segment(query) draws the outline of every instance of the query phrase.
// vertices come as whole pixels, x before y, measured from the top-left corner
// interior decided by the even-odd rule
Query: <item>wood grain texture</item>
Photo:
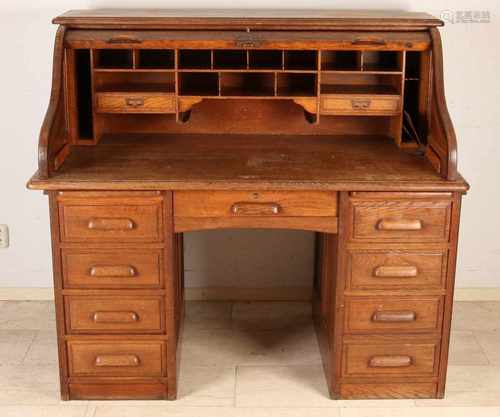
[[[401,150],[387,138],[375,136],[336,136],[228,135],[123,135],[103,138],[98,146],[77,146],[61,168],[48,181],[36,176],[30,180],[30,189],[119,190],[205,189],[248,190],[348,190],[364,190],[467,191],[468,185],[461,178],[456,181],[444,181],[423,158]]]
[[[62,265],[64,284],[64,288],[161,288],[163,284],[163,259],[160,250],[130,250],[101,248],[94,249],[62,249]]]
[[[53,21],[61,25],[55,38],[51,100],[39,138],[39,169],[27,186],[49,192],[61,395],[63,399],[176,399],[184,313],[183,232],[227,228],[294,229],[316,231],[316,252],[313,315],[331,398],[439,398],[444,395],[451,321],[461,195],[469,188],[456,169],[456,139],[444,96],[442,45],[437,28],[443,22],[426,14],[382,11],[93,10],[68,12]]]
[[[416,29],[443,25],[442,21],[426,13],[404,12],[349,10],[342,11],[328,10],[238,10],[166,9],[156,10],[138,9],[96,9],[92,10],[77,10],[69,11],[55,18],[52,23],[65,25],[72,27],[90,27],[108,28],[127,27],[157,29],[216,29],[220,28],[229,29],[266,29],[295,30],[299,29],[316,30],[341,29],[363,27],[371,29],[382,28],[386,29],[391,28],[402,30],[410,28]]]

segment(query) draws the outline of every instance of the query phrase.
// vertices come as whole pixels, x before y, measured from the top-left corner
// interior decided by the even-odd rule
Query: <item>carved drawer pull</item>
[[[133,323],[139,321],[139,316],[136,312],[130,311],[131,312],[123,311],[101,311],[103,312],[98,311],[93,314],[92,318],[95,323]]]
[[[382,39],[367,39],[357,38],[350,43],[353,45],[368,45],[366,46],[374,45],[381,46],[386,45],[386,41]]]
[[[89,270],[89,275],[93,277],[133,277],[137,275],[137,271],[133,266],[129,265],[113,265],[105,266],[93,265]]]
[[[403,219],[385,218],[387,219],[382,219],[378,222],[376,226],[377,230],[386,231],[417,231],[423,229],[423,225],[422,221],[418,219],[412,220],[407,219]]]
[[[375,268],[373,274],[375,277],[388,278],[413,278],[418,276],[418,270],[416,266],[410,266],[379,266]]]
[[[391,323],[400,322],[414,322],[416,319],[416,313],[413,311],[378,311],[373,314],[372,319],[373,322]]]
[[[91,218],[88,223],[88,228],[93,230],[108,231],[121,231],[130,230],[135,227],[133,220],[126,218]]]
[[[351,105],[353,109],[360,110],[365,110],[370,108],[371,104],[371,100],[369,99],[355,99],[351,100]]]
[[[259,46],[261,42],[249,40],[237,40],[235,43],[236,47],[241,48],[254,48]]]
[[[232,205],[230,210],[232,214],[239,215],[275,215],[281,213],[281,206],[276,203],[264,203],[242,202],[237,202]]]
[[[118,35],[107,40],[107,43],[112,44],[122,44],[133,43],[138,44],[143,42],[139,39],[128,35]]]
[[[413,361],[410,356],[400,355],[385,355],[383,356],[374,356],[369,359],[368,366],[371,368],[391,368],[408,367],[412,365]]]
[[[134,355],[101,355],[96,357],[95,362],[95,367],[136,367],[140,365],[140,360],[138,356]]]
[[[125,102],[127,106],[133,107],[135,108],[144,106],[144,99],[142,98],[132,98],[128,97],[130,98],[125,98]]]

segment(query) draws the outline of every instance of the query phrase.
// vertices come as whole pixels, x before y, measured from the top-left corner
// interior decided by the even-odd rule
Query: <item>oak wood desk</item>
[[[461,197],[469,187],[456,170],[456,138],[445,102],[439,20],[420,13],[307,11],[293,12],[91,10],[67,12],[53,21],[60,25],[55,40],[52,92],[39,140],[39,168],[28,187],[49,193],[62,399],[175,399],[183,313],[183,232],[225,228],[277,228],[311,230],[317,235],[313,311],[331,398],[438,398],[444,396]]]

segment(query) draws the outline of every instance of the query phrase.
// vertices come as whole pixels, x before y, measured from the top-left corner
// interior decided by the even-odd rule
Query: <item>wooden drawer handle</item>
[[[281,206],[276,203],[264,203],[242,202],[237,202],[232,205],[230,210],[232,214],[239,215],[275,215],[281,213]]]
[[[113,265],[105,266],[93,265],[89,270],[89,275],[93,277],[98,277],[102,278],[111,277],[133,277],[137,275],[137,271],[133,266],[129,265]]]
[[[130,311],[99,311],[93,313],[92,318],[95,323],[133,323],[139,321],[139,316],[136,312]]]
[[[369,99],[352,99],[351,102],[352,109],[359,110],[366,110],[370,108],[371,104],[371,100]]]
[[[387,219],[382,219],[378,222],[376,226],[377,230],[384,231],[417,231],[423,229],[423,222],[418,219],[413,220],[409,219],[403,219],[385,218]]]
[[[144,102],[145,103],[143,98],[139,98],[133,97],[134,98],[129,97],[124,99],[127,106],[136,108],[144,106]]]
[[[123,44],[130,43],[139,44],[143,41],[139,39],[128,35],[117,35],[119,36],[112,37],[107,40],[107,43],[112,44]]]
[[[136,367],[140,365],[140,360],[138,356],[134,355],[98,355],[95,360],[95,367]]]
[[[413,311],[378,311],[373,314],[372,318],[372,322],[390,323],[401,322],[414,322],[416,319],[416,313]]]
[[[413,278],[418,276],[418,270],[416,266],[379,266],[374,269],[373,275],[376,277],[387,278]]]
[[[94,230],[107,231],[122,231],[134,229],[135,225],[133,220],[126,218],[91,218],[88,223],[88,229]]]
[[[357,38],[350,43],[353,45],[365,45],[369,46],[372,45],[376,45],[381,46],[386,45],[386,41],[382,39],[369,39]]]
[[[369,359],[368,366],[371,368],[391,368],[408,367],[412,365],[413,361],[410,356],[398,355],[384,355],[382,356],[374,356]]]

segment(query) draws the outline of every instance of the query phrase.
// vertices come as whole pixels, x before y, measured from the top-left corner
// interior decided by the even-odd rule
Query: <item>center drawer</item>
[[[328,216],[336,217],[337,213],[337,194],[333,192],[313,191],[302,192],[298,191],[284,192],[266,191],[262,192],[242,191],[216,191],[212,192],[200,191],[176,191],[174,195],[174,215],[178,217],[226,217],[249,216],[281,216],[285,217],[300,216],[315,216],[319,217]]]
[[[165,375],[165,359],[166,355],[164,342],[158,341],[139,342],[131,341],[122,341],[118,340],[113,342],[95,341],[72,340],[67,342],[68,352],[69,372],[70,376],[102,376],[159,377]]]
[[[69,296],[65,298],[66,320],[67,333],[81,333],[93,334],[102,333],[163,333],[164,327],[164,319],[163,296],[126,296],[120,295],[119,297],[113,296]]]

